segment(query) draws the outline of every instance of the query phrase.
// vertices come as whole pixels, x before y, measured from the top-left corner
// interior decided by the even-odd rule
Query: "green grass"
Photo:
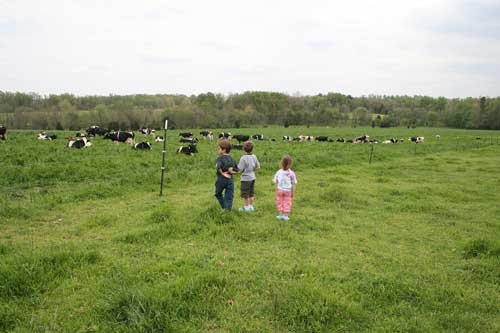
[[[0,332],[369,332],[405,331],[426,332],[496,332],[500,330],[500,252],[499,198],[500,133],[444,129],[298,128],[244,129],[230,131],[245,134],[262,133],[278,141],[256,142],[255,152],[261,163],[256,185],[256,210],[253,214],[221,212],[214,197],[216,143],[199,143],[200,154],[191,157],[175,155],[177,132],[169,132],[164,197],[158,197],[162,144],[155,144],[151,152],[141,152],[97,138],[89,149],[75,150],[64,147],[64,138],[49,142],[35,141],[35,131],[9,131],[8,142],[0,142],[0,190]],[[290,222],[276,221],[272,177],[283,154],[292,154],[299,182]],[[374,145],[372,164],[368,164],[371,145],[310,142],[281,142],[281,136],[304,134],[349,137],[365,134],[380,138],[425,135],[426,144]],[[243,201],[236,196],[234,206],[239,207]],[[241,151],[231,153],[238,160]],[[58,132],[60,138],[72,133]]]

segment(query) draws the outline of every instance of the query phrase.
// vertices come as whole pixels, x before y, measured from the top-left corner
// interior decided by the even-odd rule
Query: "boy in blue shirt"
[[[215,187],[215,196],[223,209],[231,211],[234,197],[234,184],[232,174],[236,173],[238,169],[235,160],[229,155],[231,148],[231,143],[227,140],[221,140],[218,144],[218,152],[219,156],[216,161],[216,165],[217,175]]]

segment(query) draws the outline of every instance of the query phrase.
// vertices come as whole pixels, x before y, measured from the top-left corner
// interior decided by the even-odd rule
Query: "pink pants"
[[[286,192],[281,190],[277,190],[276,195],[277,207],[278,211],[284,213],[288,213],[291,211],[292,201],[292,192]]]

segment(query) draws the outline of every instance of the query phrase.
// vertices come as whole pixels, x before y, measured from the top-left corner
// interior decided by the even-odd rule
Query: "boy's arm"
[[[291,196],[294,197],[296,188],[296,184],[294,184],[293,183],[292,188]]]

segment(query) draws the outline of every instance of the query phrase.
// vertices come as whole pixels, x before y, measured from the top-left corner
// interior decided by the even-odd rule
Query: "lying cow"
[[[418,137],[413,137],[409,138],[409,142],[410,140],[411,142],[416,144],[420,143],[424,143],[424,137],[416,136]]]
[[[219,139],[226,139],[230,140],[232,136],[230,132],[221,132],[218,136]]]
[[[6,139],[6,132],[7,130],[5,126],[1,126],[0,124],[0,140],[5,141]]]
[[[234,137],[238,142],[239,143],[248,141],[250,138],[250,136],[248,135],[235,135]]]
[[[164,137],[162,136],[156,136],[155,138],[155,142],[161,142],[165,141]]]
[[[259,141],[264,140],[264,135],[262,134],[255,134],[251,136],[253,137],[252,138]]]
[[[37,137],[38,140],[50,140],[48,141],[55,140],[57,137],[57,135],[53,134],[47,134],[46,132],[42,132],[38,134]]]
[[[154,135],[155,131],[155,129],[147,128],[140,128],[139,131],[141,134],[146,135]]]
[[[292,141],[293,139],[293,137],[292,136],[288,136],[286,135],[282,137],[283,139],[283,141]]]
[[[179,142],[184,143],[188,143],[193,144],[198,143],[199,140],[197,138],[191,137],[193,138],[181,138],[179,141]]]
[[[308,136],[300,135],[299,136],[298,135],[299,141],[303,142],[304,141],[313,141],[316,139],[312,136]]]
[[[181,146],[177,151],[177,153],[182,153],[188,155],[193,155],[194,153],[198,153],[198,152],[197,148],[195,144],[190,144],[187,146]]]
[[[202,135],[205,140],[208,139],[211,141],[213,140],[213,132],[209,131],[200,131],[200,135]]]
[[[326,136],[318,136],[317,138],[316,136],[316,141],[321,142],[328,142],[329,140],[330,139]]]
[[[399,140],[395,138],[390,138],[392,139],[388,139],[381,142],[384,144],[394,144],[399,142]]]
[[[136,150],[151,150],[152,148],[152,147],[151,143],[147,142],[143,142],[132,145],[134,146],[131,147]]]
[[[72,136],[68,137],[67,147],[79,149],[89,147],[93,144],[85,137],[83,137],[78,139],[74,139]]]
[[[109,139],[114,142],[121,142],[123,143],[129,141],[129,142],[134,140],[136,135],[132,132],[109,132],[104,135],[103,139]]]
[[[184,138],[189,138],[193,137],[193,133],[189,132],[182,132],[178,134],[180,135],[179,136],[183,137]]]
[[[105,135],[108,131],[107,129],[103,128],[100,127],[96,125],[89,126],[86,130],[88,136],[93,136],[95,137],[97,135]]]
[[[357,137],[354,139],[354,143],[365,143],[369,142],[369,137],[368,135],[365,135]]]

